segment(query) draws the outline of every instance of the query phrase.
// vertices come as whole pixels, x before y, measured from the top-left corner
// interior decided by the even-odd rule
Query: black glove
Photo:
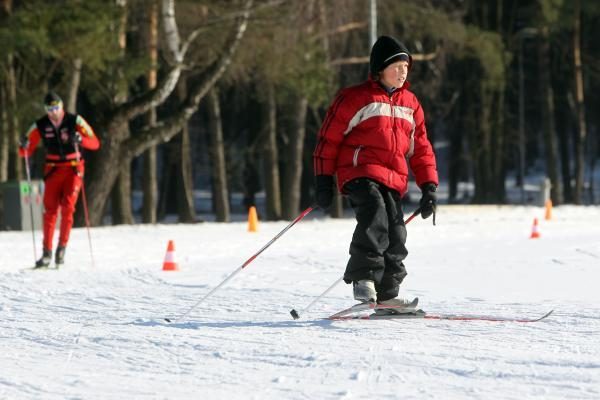
[[[316,202],[317,206],[324,210],[326,210],[331,206],[334,194],[333,189],[333,176],[329,175],[317,175],[315,179],[316,198]]]
[[[29,146],[29,139],[26,135],[25,137],[21,137],[19,141],[19,146],[23,149],[27,149]]]
[[[72,136],[71,141],[72,139],[72,144],[77,145],[81,145],[81,144],[83,140],[81,135],[79,132],[75,132]]]
[[[436,194],[437,186],[433,183],[426,183],[421,186],[422,196],[419,203],[420,207],[421,213],[422,218],[425,219],[429,217],[433,214],[434,216],[434,225],[435,223],[435,215],[437,203],[437,198]]]

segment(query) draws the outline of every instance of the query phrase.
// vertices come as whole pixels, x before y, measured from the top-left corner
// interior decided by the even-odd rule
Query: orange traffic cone
[[[547,220],[551,220],[552,216],[552,200],[550,199],[548,199],[545,204],[545,219]]]
[[[257,232],[258,230],[258,220],[256,208],[252,205],[249,209],[248,220],[248,231],[251,232]]]
[[[179,270],[177,262],[175,260],[175,248],[173,240],[169,240],[166,253],[163,264],[163,271],[175,271]]]
[[[538,230],[538,219],[536,218],[534,218],[531,235],[530,236],[531,239],[538,238],[540,237],[540,234]]]

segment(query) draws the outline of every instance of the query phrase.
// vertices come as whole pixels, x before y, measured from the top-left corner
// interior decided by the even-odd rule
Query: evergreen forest
[[[50,89],[61,95],[67,111],[83,115],[100,139],[100,150],[86,153],[85,197],[91,225],[157,223],[172,215],[180,222],[195,222],[208,213],[218,222],[230,221],[233,214],[259,202],[262,220],[291,220],[314,201],[312,154],[326,112],[338,89],[363,82],[368,76],[370,47],[378,35],[391,35],[402,41],[411,52],[414,60],[408,79],[426,114],[428,135],[435,149],[445,202],[471,204],[533,203],[530,187],[540,187],[540,179],[548,183],[552,204],[600,204],[600,53],[600,1],[591,0],[0,0],[0,183],[27,179],[25,163],[18,153],[20,140],[34,121],[44,115],[43,98]],[[32,179],[42,179],[44,156],[41,147],[30,161]],[[347,205],[339,195],[330,214],[339,218]],[[81,206],[75,215],[78,226],[86,223]]]

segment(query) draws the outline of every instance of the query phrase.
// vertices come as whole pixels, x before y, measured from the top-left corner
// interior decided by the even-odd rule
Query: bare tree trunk
[[[571,159],[570,152],[571,147],[570,144],[571,137],[569,134],[570,129],[567,127],[570,113],[563,112],[562,115],[557,115],[557,126],[559,149],[559,155],[560,159],[563,196],[564,203],[569,203],[573,202],[571,169],[569,163]],[[564,106],[564,109],[568,109],[568,106]]]
[[[323,32],[327,32],[330,28],[330,23],[328,20],[326,1],[322,0],[318,0],[316,4],[315,4],[318,9],[319,29]],[[343,196],[335,189],[332,205],[329,212],[329,214],[334,218],[343,218]],[[331,63],[331,55],[330,36],[326,34],[322,35],[321,45],[326,57],[327,63],[329,66]],[[329,79],[332,80],[335,74],[329,74]]]
[[[459,121],[453,124],[449,130],[450,134],[450,146],[448,174],[448,188],[449,192],[448,201],[451,204],[458,201],[458,184],[460,180],[461,172],[461,167],[463,164],[464,151],[463,144],[463,131],[458,127],[462,124],[460,118]],[[456,115],[459,115],[460,105],[457,109]]]
[[[142,221],[145,223],[157,223],[157,198],[158,194],[157,181],[157,161],[156,146],[152,146],[146,152],[143,157],[143,192]],[[156,1],[152,1],[149,7],[149,21],[147,33],[147,38],[149,57],[152,67],[148,73],[147,81],[147,86],[149,90],[155,89],[157,85],[158,45],[158,5]],[[156,108],[152,107],[148,113],[147,118],[147,125],[151,127],[155,126],[157,121],[156,114]]]
[[[575,70],[575,92],[577,111],[578,133],[576,137],[576,166],[575,179],[574,204],[582,204],[584,178],[585,160],[585,146],[587,133],[585,117],[585,108],[582,65],[581,54],[581,0],[574,0],[574,24],[573,47]]]
[[[123,121],[115,121],[106,127],[106,131],[110,132],[110,137],[106,137],[102,142],[100,151],[90,153],[90,162],[86,164],[86,190],[90,220],[90,224],[94,226],[101,224],[103,215],[107,205],[107,199],[111,199],[111,192],[119,174],[119,170],[118,165],[122,164],[125,158],[121,156],[120,144],[112,136],[124,135],[121,131],[128,132],[128,120]],[[78,224],[83,224],[83,213],[78,212]]]
[[[162,170],[157,211],[157,221],[163,221],[167,215],[175,213],[177,208],[177,187],[179,184],[178,178],[180,151],[179,137],[175,137],[162,147]]]
[[[8,180],[9,176],[10,142],[10,129],[8,109],[8,102],[7,89],[4,82],[0,81],[0,182],[4,182]],[[2,0],[3,12],[9,15],[12,10],[12,0]],[[10,57],[8,57],[6,61],[10,61]]]
[[[157,165],[156,158],[156,146],[152,146],[142,156],[144,168],[142,175],[142,222],[146,224],[156,224],[156,206],[158,198],[158,183],[157,185],[158,176],[156,172]],[[149,112],[149,114],[157,114],[154,110]],[[149,116],[149,118],[157,118],[154,116]]]
[[[143,158],[143,179],[142,189],[143,193],[142,214],[142,219],[143,223],[148,223],[153,224],[157,222],[157,202],[158,198],[157,173],[157,153],[156,146],[153,146],[144,153]],[[156,113],[154,109],[149,112],[148,118],[156,120]]]
[[[281,218],[281,202],[277,142],[277,122],[276,118],[277,114],[276,106],[275,89],[271,83],[267,83],[267,102],[265,110],[265,118],[267,129],[264,141],[263,164],[265,181],[266,203],[267,220],[277,220]]]
[[[120,158],[115,161],[114,169],[118,172],[112,191],[111,200],[112,198],[112,205],[111,212],[113,224],[132,224],[135,222],[132,211],[131,190],[131,158]],[[127,126],[125,129],[130,130]]]
[[[119,175],[113,188],[112,201],[112,220],[113,224],[133,224],[134,220],[131,201],[131,158],[119,160],[113,167],[119,171]],[[125,55],[127,44],[126,37],[127,21],[128,17],[127,12],[127,0],[116,0],[123,9],[119,27],[119,46],[123,56]],[[127,89],[123,84],[124,88],[118,93],[115,99],[116,104],[125,104],[128,96]],[[120,82],[125,79],[123,70],[120,66],[117,71],[117,78]],[[126,130],[125,137],[130,135],[128,125],[123,125]]]
[[[9,127],[7,110],[6,105],[6,93],[4,85],[0,84],[0,182],[4,182],[8,180],[9,149]]]
[[[475,187],[474,201],[478,203],[491,203],[494,184],[494,179],[491,146],[491,119],[493,104],[493,96],[489,89],[483,87],[482,83],[476,82],[474,86],[473,98],[477,99],[480,108],[467,122],[470,127],[470,151],[472,156]]]
[[[208,92],[210,123],[209,135],[210,135],[210,152],[212,161],[211,176],[212,174],[213,200],[215,208],[217,222],[228,222],[230,218],[229,197],[227,182],[226,165],[221,114],[219,100],[218,90],[214,88]]]
[[[23,166],[22,161],[18,154],[19,139],[21,135],[17,109],[18,109],[17,98],[17,88],[16,75],[13,55],[9,54],[7,62],[6,81],[8,118],[9,122],[9,128],[8,132],[9,136],[9,177],[13,177],[17,180],[21,180],[23,177]]]
[[[125,162],[119,167],[114,167],[119,169],[119,176],[113,189],[112,200],[112,218],[113,224],[132,224],[135,222],[131,210],[132,210],[131,197],[131,161]]]
[[[492,143],[493,167],[493,202],[505,202],[506,160],[505,153],[506,149],[505,144],[506,135],[504,121],[504,116],[505,94],[508,86],[504,85],[494,90],[494,96],[493,94],[494,104],[492,110],[492,119],[493,123],[491,143]],[[498,32],[500,36],[506,38],[507,34],[503,29],[504,11],[503,2],[499,0],[496,4],[494,28],[491,28]],[[508,60],[502,55],[502,65],[508,64]]]
[[[196,216],[194,198],[194,186],[192,170],[191,143],[190,138],[189,127],[186,123],[181,132],[179,171],[179,180],[177,197],[178,201],[178,208],[179,222],[189,223],[196,222]]]
[[[12,6],[13,0],[2,0],[2,6],[6,14],[10,14],[12,11]]]
[[[306,134],[306,128],[308,108],[308,98],[302,89],[296,89],[295,94],[292,98],[293,124],[290,128],[290,133],[285,148],[285,165],[283,169],[283,179],[282,183],[283,191],[282,196],[283,202],[282,217],[287,220],[291,220],[295,218],[300,210],[302,190],[302,179],[304,163],[303,157]],[[299,32],[302,37],[314,37],[320,21],[319,12],[323,9],[317,0],[304,1],[301,13],[297,21],[299,29],[290,31],[291,36]],[[306,49],[301,56],[309,65],[313,56],[311,49]]]
[[[506,199],[505,184],[506,179],[505,158],[506,142],[505,140],[506,136],[504,120],[505,88],[503,88],[498,90],[496,94],[495,117],[496,122],[493,137],[494,149],[497,149],[493,152],[494,158],[494,188],[495,202],[504,202]]]
[[[284,189],[283,198],[283,218],[289,220],[294,219],[298,214],[300,207],[301,185],[301,180],[303,168],[303,157],[304,144],[306,133],[306,119],[308,107],[308,100],[305,96],[301,96],[297,101],[296,105],[295,120],[295,126],[290,136],[287,151],[288,155],[285,170],[285,178],[283,184]]]
[[[190,146],[189,128],[187,123],[183,123],[181,127],[179,134],[172,138],[167,144],[162,146],[163,162],[157,210],[157,220],[163,220],[168,213],[176,212],[178,216],[178,221],[187,223],[196,222],[196,218],[193,188],[193,182]],[[177,88],[177,93],[180,98],[185,98],[187,91],[187,81],[185,77],[179,81]]]
[[[112,213],[112,220],[113,224],[132,224],[135,222],[132,211],[131,190],[131,158],[118,160],[118,164],[114,166],[119,170],[119,175],[113,190]],[[119,43],[124,54],[126,50],[126,32],[127,16],[124,12],[122,23]],[[121,104],[125,103],[128,96],[127,89],[125,86],[121,93],[117,95],[116,103]],[[124,78],[124,72],[120,67],[117,73],[120,80]],[[126,136],[130,135],[128,124],[126,127],[127,131]],[[127,0],[118,0],[125,4]]]
[[[558,150],[557,137],[555,125],[555,116],[554,97],[552,84],[552,80],[550,74],[550,44],[548,36],[548,27],[545,26],[540,29],[539,64],[539,76],[542,93],[542,124],[545,141],[545,150],[546,172],[551,184],[551,199],[553,203],[557,205],[563,203],[562,184],[559,178],[558,159]]]
[[[590,142],[588,147],[589,171],[589,183],[588,187],[589,199],[589,204],[596,204],[595,191],[595,173],[594,173],[597,161],[596,154],[598,154],[598,148],[599,148],[597,135],[593,136],[593,134],[590,138]]]
[[[67,102],[67,111],[74,114],[76,113],[77,105],[77,97],[80,84],[82,64],[81,58],[76,58],[73,62],[73,68],[68,91]]]

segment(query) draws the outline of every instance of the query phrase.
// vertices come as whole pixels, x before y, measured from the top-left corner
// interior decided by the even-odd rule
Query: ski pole
[[[317,297],[307,306],[302,310],[302,315],[306,312],[323,297],[328,293],[342,281],[344,277],[342,277],[337,280],[322,293]],[[409,223],[413,218],[420,214],[421,210],[420,208],[417,208],[410,217],[408,217],[404,223],[405,225]],[[291,309],[290,313],[294,320],[299,319],[300,315],[295,309]]]
[[[91,259],[93,269],[95,266],[95,262],[93,253],[91,236],[90,229],[89,215],[88,211],[87,202],[85,190],[84,176],[82,174],[81,179],[81,186],[82,200],[84,211],[84,216],[85,220],[89,246]],[[78,143],[74,143],[74,148],[75,146],[77,164],[79,165],[81,161]]]
[[[258,251],[249,258],[239,267],[231,273],[218,285],[211,290],[191,307],[183,314],[176,319],[180,320],[187,316],[190,312],[203,302],[215,292],[223,286],[237,274],[253,261],[265,250],[270,246],[294,225],[302,219],[314,209],[313,205],[305,210],[289,224]],[[164,318],[165,321],[170,323],[175,320],[175,319]]]
[[[33,190],[30,171],[29,163],[29,159],[27,151],[25,148],[25,159],[26,175],[29,188],[29,203],[30,215],[31,229],[33,245],[34,258],[34,262],[37,262],[37,258],[36,243],[34,225],[33,207],[32,190]]]
[[[421,213],[421,208],[419,207],[405,220],[404,224],[406,225],[418,215]]]

